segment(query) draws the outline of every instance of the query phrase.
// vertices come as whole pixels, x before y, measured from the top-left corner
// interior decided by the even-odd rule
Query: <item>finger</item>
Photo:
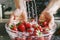
[[[42,12],[39,18],[39,20],[45,20],[45,14],[46,13]]]
[[[48,24],[50,22],[52,18],[50,14],[47,12],[46,11],[44,15],[46,20],[47,22],[48,20]]]

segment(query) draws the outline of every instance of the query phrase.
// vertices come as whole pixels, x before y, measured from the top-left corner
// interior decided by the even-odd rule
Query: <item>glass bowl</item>
[[[51,40],[51,38],[53,34],[55,31],[56,30],[50,30],[48,34],[41,34],[43,35],[39,37],[37,36],[30,36],[29,33],[25,32],[21,32],[12,30],[9,28],[7,24],[5,26],[6,30],[9,35],[9,37],[13,40]]]

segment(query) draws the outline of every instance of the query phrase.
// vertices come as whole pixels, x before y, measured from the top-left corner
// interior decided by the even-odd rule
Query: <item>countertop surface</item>
[[[0,19],[0,23],[5,23],[9,21],[9,19]]]

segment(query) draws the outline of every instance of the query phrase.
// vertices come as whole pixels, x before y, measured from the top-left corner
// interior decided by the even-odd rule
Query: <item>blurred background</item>
[[[8,21],[10,17],[10,15],[16,8],[15,7],[14,0],[0,0],[0,40],[10,40],[10,39],[5,29],[5,25]],[[48,4],[50,0],[32,0],[34,1],[30,0],[32,1],[27,2],[29,1],[26,1],[26,5],[29,18],[32,17],[38,16],[37,19],[39,17],[40,13],[45,9]],[[54,15],[55,21],[57,25],[57,27],[60,27],[60,9],[58,9],[57,12],[58,13]],[[60,30],[58,29],[57,29],[58,31]],[[59,38],[58,35],[57,37]],[[30,16],[29,17],[29,15],[30,15]],[[55,40],[55,39],[54,38],[54,40]]]

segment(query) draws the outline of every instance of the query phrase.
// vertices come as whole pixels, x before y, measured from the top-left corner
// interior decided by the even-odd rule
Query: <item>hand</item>
[[[44,11],[43,11],[40,16],[39,18],[39,22],[40,20],[44,20],[48,21],[48,24],[52,19],[52,18],[50,14],[48,12]]]
[[[50,29],[53,29],[54,23],[54,16],[50,13],[46,12],[48,11],[43,11],[40,16],[39,19],[39,21],[42,20],[48,21],[48,25]]]

